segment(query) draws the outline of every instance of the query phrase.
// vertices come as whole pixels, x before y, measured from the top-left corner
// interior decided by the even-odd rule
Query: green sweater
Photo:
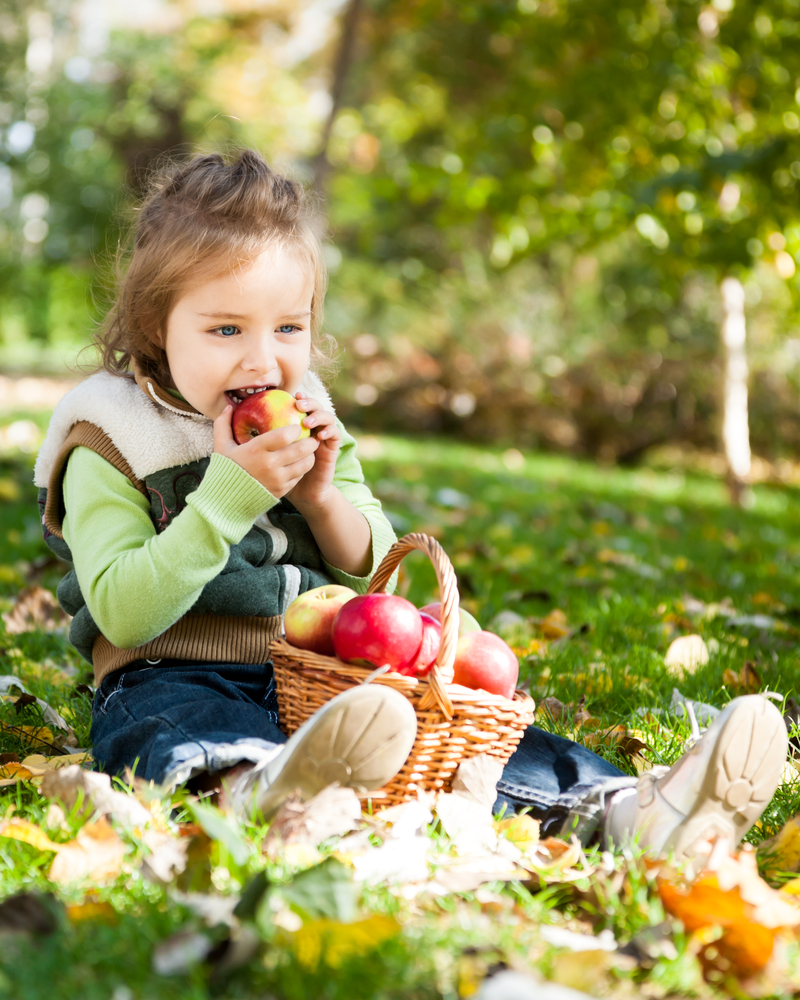
[[[280,502],[238,465],[222,455],[213,455],[198,487],[186,497],[186,505],[161,533],[156,531],[148,502],[127,477],[90,448],[77,447],[67,463],[63,489],[64,505],[63,536],[71,551],[77,580],[89,611],[103,635],[114,645],[129,650],[157,637],[190,610],[204,589],[227,565],[231,546],[241,542],[261,516]],[[367,518],[372,534],[373,566],[368,576],[356,578],[324,562],[325,569],[333,580],[363,593],[373,572],[395,539],[379,503],[364,484],[354,439],[340,425],[342,441],[334,482],[342,493]]]

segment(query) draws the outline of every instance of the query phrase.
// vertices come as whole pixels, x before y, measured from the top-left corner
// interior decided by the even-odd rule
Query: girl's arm
[[[232,461],[215,454],[198,489],[188,496],[186,507],[161,534],[157,534],[149,514],[148,502],[123,474],[91,450],[80,446],[70,455],[64,479],[63,493],[66,512],[63,523],[63,535],[72,553],[75,571],[87,606],[102,633],[118,648],[133,648],[156,638],[191,608],[207,583],[226,566],[231,545],[243,540],[258,515],[278,503],[263,486]]]

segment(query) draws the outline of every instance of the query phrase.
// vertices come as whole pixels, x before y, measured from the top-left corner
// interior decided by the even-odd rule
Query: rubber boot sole
[[[780,783],[788,747],[788,737],[781,714],[771,702],[759,696],[745,696],[725,724],[717,739],[700,793],[693,809],[677,827],[665,845],[665,850],[673,849],[678,857],[691,854],[693,845],[715,832],[722,836],[731,836],[735,846],[759,818]]]
[[[298,793],[304,798],[312,797],[333,783],[352,788],[360,793],[380,788],[396,775],[407,759],[416,737],[417,727],[416,713],[407,698],[391,688],[382,685],[366,684],[344,692],[327,703],[294,733],[280,754],[265,769],[265,788],[257,796],[257,807],[267,819],[292,794]]]

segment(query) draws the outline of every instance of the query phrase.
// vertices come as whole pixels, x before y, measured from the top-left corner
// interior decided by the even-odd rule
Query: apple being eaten
[[[357,596],[355,591],[342,585],[328,584],[310,590],[298,596],[287,609],[284,620],[284,625],[287,641],[296,647],[332,657],[335,653],[331,633],[333,622],[342,606]]]
[[[458,634],[460,636],[469,632],[480,631],[481,627],[475,618],[461,606],[459,606],[459,623]],[[440,622],[442,605],[439,601],[425,606],[421,609],[421,613],[428,614]]]
[[[268,431],[291,424],[298,424],[301,428],[300,438],[310,437],[310,430],[301,424],[305,414],[297,409],[295,397],[282,390],[273,388],[256,391],[248,395],[235,405],[231,419],[232,431],[235,441],[240,445]],[[227,398],[234,400],[240,397],[231,392]]]
[[[429,673],[438,655],[441,643],[441,626],[438,620],[426,613],[420,612],[423,630],[421,644],[415,660],[409,668],[401,672],[414,676],[424,677]]]
[[[519,662],[513,651],[498,635],[484,631],[473,631],[460,636],[457,644],[454,671],[453,682],[469,688],[480,689],[509,699],[513,698],[519,674]]]
[[[423,634],[423,626],[420,614],[413,604],[402,597],[381,593],[357,596],[344,604],[334,621],[332,629],[333,644],[337,657],[346,662],[376,667],[387,665],[394,671],[407,673],[419,653]]]

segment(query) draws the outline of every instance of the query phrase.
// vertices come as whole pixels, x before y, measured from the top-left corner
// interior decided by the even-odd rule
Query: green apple
[[[459,636],[463,635],[470,632],[481,631],[481,626],[473,616],[459,605],[459,627],[458,632]],[[430,615],[436,620],[441,622],[441,603],[437,602],[428,605],[420,609],[420,613],[425,613]]]
[[[341,585],[327,584],[308,591],[298,596],[285,612],[284,625],[287,641],[296,647],[328,656],[334,656],[334,649],[331,634],[332,624],[342,606],[358,595],[352,589]]]

